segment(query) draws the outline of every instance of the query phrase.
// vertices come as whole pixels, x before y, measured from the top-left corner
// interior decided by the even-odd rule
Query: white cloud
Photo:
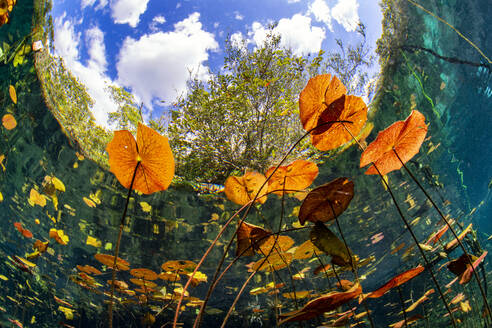
[[[358,25],[359,20],[358,9],[358,5],[357,0],[338,0],[337,4],[332,8],[331,13],[332,11],[332,16],[336,21],[342,25],[347,32],[351,32],[355,31]]]
[[[106,72],[107,67],[106,54],[105,55],[104,33],[97,27],[93,27],[93,28],[86,30],[85,33],[88,50],[89,57],[88,66],[98,70],[102,73]]]
[[[235,32],[237,33],[233,33],[230,37],[231,45],[236,48],[238,48],[238,49],[243,47],[243,42],[246,40],[244,35],[240,32]]]
[[[81,0],[81,8],[83,9],[87,7],[92,7],[98,0]],[[95,9],[98,10],[103,8],[107,5],[108,1],[109,0],[99,0],[99,3],[96,7]]]
[[[245,17],[238,12],[239,11],[234,11],[234,15],[236,16],[234,16],[236,20],[243,20],[244,18]]]
[[[131,0],[113,0],[111,3],[111,16],[116,24],[128,24],[134,28],[138,25],[140,19],[140,15],[146,11],[149,0],[137,0],[139,1]]]
[[[113,83],[105,73],[107,65],[104,42],[104,34],[97,26],[85,31],[85,38],[89,57],[85,66],[81,61],[78,46],[81,45],[81,33],[76,33],[74,27],[77,23],[66,18],[65,14],[56,19],[55,24],[55,43],[56,55],[63,58],[68,68],[87,88],[88,93],[95,102],[91,110],[98,124],[108,127],[107,119],[108,113],[117,110],[117,106],[105,91],[108,83]]]
[[[296,3],[302,1],[300,0],[287,0],[288,3]]]
[[[157,15],[159,16],[155,16],[152,21],[149,25],[149,29],[153,32],[155,32],[159,29],[158,28],[157,26],[165,23],[166,21],[165,17],[161,15]]]
[[[208,58],[208,51],[217,49],[218,45],[215,40],[214,35],[202,29],[202,25],[199,20],[200,14],[196,12],[174,25],[174,31],[166,32],[159,32],[145,35],[136,40],[130,37],[126,38],[120,51],[116,66],[118,74],[118,82],[123,85],[132,89],[133,93],[140,97],[146,106],[150,108],[152,104],[152,99],[156,97],[170,103],[179,95],[186,91],[186,82],[190,76],[190,72],[197,74],[198,78],[207,78],[208,70],[204,63]]]
[[[309,5],[309,13],[313,14],[317,22],[322,22],[328,27],[330,31],[333,31],[332,22],[331,24],[332,19],[330,11],[330,9],[325,1],[326,0],[315,0],[314,2]]]
[[[274,30],[275,33],[281,36],[281,46],[292,49],[293,53],[296,55],[305,55],[317,52],[321,49],[321,44],[325,37],[325,29],[318,27],[311,26],[311,18],[300,14],[296,14],[291,18],[281,18]],[[252,30],[249,34],[257,46],[261,45],[267,36],[268,29],[258,22],[254,22],[252,25]]]

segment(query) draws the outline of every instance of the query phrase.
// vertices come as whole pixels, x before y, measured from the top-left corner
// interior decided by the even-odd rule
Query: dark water
[[[5,155],[0,175],[2,233],[0,237],[0,287],[0,326],[13,326],[9,319],[18,320],[26,327],[57,327],[64,323],[77,327],[107,327],[107,298],[101,293],[109,290],[107,282],[112,274],[93,258],[96,253],[112,254],[127,192],[111,174],[86,159],[82,160],[76,156],[77,145],[71,144],[46,106],[33,63],[34,54],[28,53],[23,64],[0,64],[0,107],[3,115],[10,112],[17,119],[17,127],[9,131],[1,126],[0,153]],[[407,1],[401,1],[402,16],[408,23],[389,58],[371,116],[375,127],[368,141],[372,141],[378,131],[407,116],[413,106],[423,113],[429,126],[428,138],[409,166],[445,214],[456,220],[458,233],[471,222],[476,230],[478,243],[469,236],[465,240],[468,250],[475,255],[490,249],[492,198],[489,183],[492,177],[492,145],[491,73],[490,63],[452,29]],[[148,268],[160,274],[163,262],[171,260],[187,260],[198,261],[225,222],[238,209],[221,194],[198,193],[192,188],[174,185],[167,191],[147,196],[133,194],[128,211],[129,220],[123,234],[120,255],[134,268]],[[355,146],[323,162],[314,185],[320,185],[341,176],[349,177],[355,183],[355,196],[346,212],[340,218],[341,228],[351,249],[361,258],[374,257],[374,261],[358,270],[364,292],[374,291],[394,276],[423,262],[416,248],[408,249],[413,242],[389,196],[375,176],[365,176],[357,164],[361,153]],[[337,280],[312,273],[319,263],[315,260],[292,261],[291,270],[283,269],[274,275],[259,272],[248,285],[228,323],[230,327],[266,327],[275,325],[274,304],[281,303],[283,313],[295,307],[294,302],[280,295],[291,290],[308,290],[315,294],[331,291]],[[425,7],[451,24],[491,58],[492,42],[487,34],[492,9],[488,1],[430,1]],[[421,243],[441,226],[440,219],[423,194],[402,170],[388,174],[397,200]],[[240,287],[249,275],[244,265],[259,258],[241,258],[233,265],[211,297],[204,315],[203,327],[218,327],[222,321]],[[175,303],[163,300],[138,301],[134,296],[115,306],[115,327],[141,327],[144,313],[156,313],[163,309],[153,327],[160,327],[173,320]],[[247,221],[277,228],[282,212],[286,230],[296,221],[295,208],[301,203],[291,196],[283,202],[278,197],[269,197],[266,203],[249,214]],[[485,327],[482,312],[483,302],[474,280],[463,287],[455,283],[446,297],[447,303],[461,291],[472,308],[467,314],[459,310],[453,314],[460,327]],[[21,1],[13,11],[10,24],[0,27],[0,43],[14,44],[32,31],[33,4]],[[382,297],[365,302],[376,327],[383,327],[403,319],[398,291],[392,290]],[[419,314],[424,317],[412,325],[419,327],[451,327],[450,321],[438,294],[434,294],[408,316]],[[427,270],[401,287],[401,295],[407,307],[434,286]],[[65,191],[56,191],[57,208],[52,197],[46,197],[46,206],[28,204],[32,188],[45,195],[53,194],[43,182],[48,177],[57,177],[65,185]],[[226,245],[234,232],[230,227],[200,269],[210,281]],[[50,242],[50,249],[32,261],[37,267],[23,271],[15,264],[14,256],[23,257],[32,252],[35,239]],[[103,271],[102,275],[94,276],[96,283],[89,289],[77,285],[77,265],[91,265]],[[426,253],[433,262],[433,269],[442,288],[455,277],[445,268],[437,269],[449,259],[439,259],[435,253]],[[266,294],[250,295],[249,290],[272,283],[272,279],[286,284],[278,297]],[[188,307],[179,317],[185,328],[191,326],[198,308]],[[65,246],[48,237],[50,229],[61,229],[70,239]],[[190,295],[203,299],[210,283],[201,283],[190,289]],[[298,245],[309,238],[309,230],[287,233]],[[170,294],[177,285],[158,279],[156,289]],[[54,296],[69,303],[73,309],[73,319],[63,313],[60,306],[71,307],[57,302]],[[33,233],[34,238],[26,238],[13,226],[17,221]],[[17,89],[18,103],[14,106],[8,94],[9,84]],[[356,306],[356,314],[366,309],[355,301],[341,308],[340,313]],[[129,282],[130,273],[118,272],[118,279],[126,281],[132,289],[138,287]],[[290,276],[308,267],[304,279],[291,281]],[[322,325],[324,317],[302,324],[311,327]],[[486,257],[483,273],[491,282],[489,261]],[[226,257],[226,266],[234,259],[234,245]],[[96,238],[100,246],[87,245],[88,236]],[[348,323],[361,322],[360,327],[371,327],[367,318]],[[354,280],[352,272],[341,273],[341,279]],[[374,244],[370,237],[380,233],[385,237]],[[462,253],[456,249],[448,257],[455,260]],[[391,250],[403,243],[404,247],[392,255]],[[449,232],[442,238],[446,243],[452,239]],[[146,211],[142,202],[149,204],[152,210]],[[321,260],[326,264],[330,259],[322,256]],[[178,282],[186,283],[184,274]],[[308,301],[298,300],[300,306]]]

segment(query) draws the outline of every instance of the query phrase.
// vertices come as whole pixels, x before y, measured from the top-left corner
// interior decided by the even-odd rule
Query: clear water
[[[3,115],[11,112],[19,124],[11,131],[1,128],[0,153],[5,155],[5,170],[0,169],[0,191],[4,197],[0,207],[2,224],[0,273],[5,279],[0,280],[0,326],[11,326],[9,319],[18,320],[26,327],[56,327],[63,323],[77,327],[107,327],[107,297],[101,294],[107,290],[111,272],[94,259],[94,253],[112,254],[127,193],[110,172],[106,172],[87,159],[81,160],[76,157],[77,145],[69,142],[63,131],[46,106],[30,52],[23,65],[0,64],[0,107]],[[490,181],[492,177],[492,146],[491,76],[489,66],[475,66],[488,63],[474,48],[449,27],[404,0],[400,5],[409,21],[407,39],[402,43],[419,51],[396,50],[390,60],[372,116],[375,127],[368,141],[372,141],[378,131],[408,115],[412,106],[423,112],[429,125],[428,139],[409,166],[442,209],[464,227],[471,223],[477,230],[477,244],[471,237],[464,240],[474,255],[480,255],[479,247],[491,251],[488,237],[492,231]],[[167,191],[147,196],[133,194],[128,211],[129,220],[123,234],[120,256],[130,262],[132,268],[145,267],[160,273],[160,265],[169,260],[199,260],[224,223],[238,209],[221,194],[199,193],[191,188],[173,186]],[[364,292],[374,291],[395,275],[423,262],[415,248],[402,256],[412,242],[390,198],[376,177],[364,175],[358,167],[359,151],[353,146],[346,151],[323,162],[315,185],[320,185],[342,175],[354,180],[356,193],[349,208],[340,218],[341,227],[352,250],[362,258],[375,257],[375,261],[360,269]],[[488,1],[433,1],[425,4],[426,8],[446,20],[476,44],[489,58],[492,53],[492,42],[487,34],[491,13]],[[402,171],[389,174],[389,180],[407,217],[421,242],[439,227],[439,218],[412,181]],[[252,288],[267,285],[273,276],[260,273],[247,286],[227,325],[231,327],[275,326],[274,296],[266,294],[255,296],[248,293]],[[252,258],[241,258],[231,268],[212,295],[204,315],[203,327],[217,327],[229,309],[238,290],[249,275],[245,266]],[[290,276],[309,266],[305,279],[294,281],[296,290],[311,290],[313,294],[330,291],[336,280],[312,273],[319,262],[293,261],[290,271],[282,269],[274,279],[287,283],[281,294],[293,289]],[[290,197],[284,202],[271,196],[266,203],[248,216],[248,222],[277,227],[283,210],[287,229],[298,219],[293,211],[300,202]],[[152,313],[166,306],[166,300],[140,303],[134,299],[115,306],[114,327],[140,327],[145,313]],[[471,313],[454,312],[460,327],[484,327],[481,298],[475,281],[464,286],[454,285],[446,298],[448,302],[461,291],[470,302]],[[403,319],[398,292],[394,289],[381,298],[365,302],[377,328]],[[33,12],[33,4],[19,1],[11,17],[11,24],[0,27],[0,42],[12,44],[29,33]],[[409,315],[420,314],[424,317],[412,325],[419,327],[451,327],[450,321],[438,296],[435,292],[430,299]],[[57,193],[58,209],[49,196],[44,207],[27,202],[32,188],[47,193],[42,184],[46,176],[54,176],[63,182],[67,190]],[[31,262],[36,264],[31,273],[20,270],[14,263],[13,257],[31,253],[35,239],[50,241],[50,250]],[[415,301],[427,290],[434,287],[427,271],[401,287],[402,299]],[[102,285],[89,290],[74,283],[78,265],[87,264],[103,270],[103,275],[93,277]],[[199,270],[211,279],[225,247],[234,232],[230,227]],[[440,285],[444,286],[455,277],[445,268],[436,270],[448,260],[429,254]],[[173,319],[175,303],[171,303],[158,317],[153,327],[161,327]],[[67,245],[59,245],[48,235],[51,228],[61,229],[70,237]],[[74,319],[65,318],[54,296],[73,305]],[[189,307],[179,316],[185,327],[190,327],[198,310]],[[190,290],[191,295],[203,299],[210,283],[202,283]],[[34,238],[23,237],[14,227],[14,222],[20,222],[33,233]],[[308,238],[308,229],[289,234],[299,244]],[[279,295],[283,313],[295,307],[293,302]],[[9,84],[17,89],[18,105],[13,105],[8,94]],[[97,193],[101,203],[92,208],[83,200]],[[159,290],[164,286],[169,293],[175,286],[171,283],[158,279]],[[99,248],[87,244],[88,235],[102,242]],[[483,273],[490,283],[490,266],[486,257]],[[383,232],[384,238],[373,245],[371,236]],[[130,281],[128,272],[118,272],[118,280]],[[312,327],[319,326],[324,318],[301,324]],[[226,265],[235,257],[233,246],[226,258]],[[407,246],[392,255],[391,250],[402,243]],[[352,272],[341,273],[341,278],[353,280]],[[141,202],[147,202],[152,208],[149,212],[144,211]],[[364,307],[352,302],[357,313],[364,311]],[[362,319],[361,327],[370,327],[369,320]],[[448,255],[454,259],[460,256],[459,250]],[[439,59],[428,50],[448,59]],[[476,64],[458,63],[454,59]]]

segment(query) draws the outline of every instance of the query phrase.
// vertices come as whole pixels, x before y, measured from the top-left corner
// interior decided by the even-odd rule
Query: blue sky
[[[106,125],[107,113],[116,110],[116,106],[109,97],[104,88],[109,84],[123,86],[144,103],[147,115],[151,111],[156,115],[163,111],[160,99],[169,104],[186,91],[185,86],[190,71],[205,80],[210,69],[216,73],[223,63],[225,38],[230,35],[236,40],[245,39],[251,48],[262,42],[268,24],[275,21],[279,23],[275,32],[281,35],[283,44],[299,55],[315,54],[321,49],[328,51],[335,48],[335,38],[341,38],[347,43],[356,43],[359,38],[355,31],[356,23],[360,20],[366,25],[368,40],[373,49],[381,33],[381,14],[377,0],[188,0],[181,1],[145,0],[54,0],[53,15],[55,19],[55,54],[63,57],[71,71],[88,87],[88,91],[95,101],[93,112],[99,124]]]

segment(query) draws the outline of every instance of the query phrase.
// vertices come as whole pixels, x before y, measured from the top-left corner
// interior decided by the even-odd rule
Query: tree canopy
[[[280,46],[280,37],[273,33],[273,27],[262,45],[254,49],[247,48],[246,41],[239,45],[233,44],[230,40],[226,42],[224,65],[217,74],[210,73],[207,82],[193,77],[188,83],[187,93],[179,98],[171,112],[171,120],[168,129],[171,145],[176,155],[177,167],[177,174],[188,180],[212,183],[223,183],[232,172],[241,173],[247,169],[263,172],[278,162],[288,149],[304,132],[299,122],[298,97],[308,78],[322,71],[336,73],[352,93],[361,93],[368,80],[368,76],[365,70],[373,61],[366,43],[364,25],[359,25],[359,32],[363,40],[356,45],[346,47],[341,40],[336,41],[339,47],[338,51],[327,54],[323,59],[323,51],[313,58],[295,56],[291,51]],[[310,150],[308,142],[304,142],[292,153],[292,158],[304,158],[309,156]]]

